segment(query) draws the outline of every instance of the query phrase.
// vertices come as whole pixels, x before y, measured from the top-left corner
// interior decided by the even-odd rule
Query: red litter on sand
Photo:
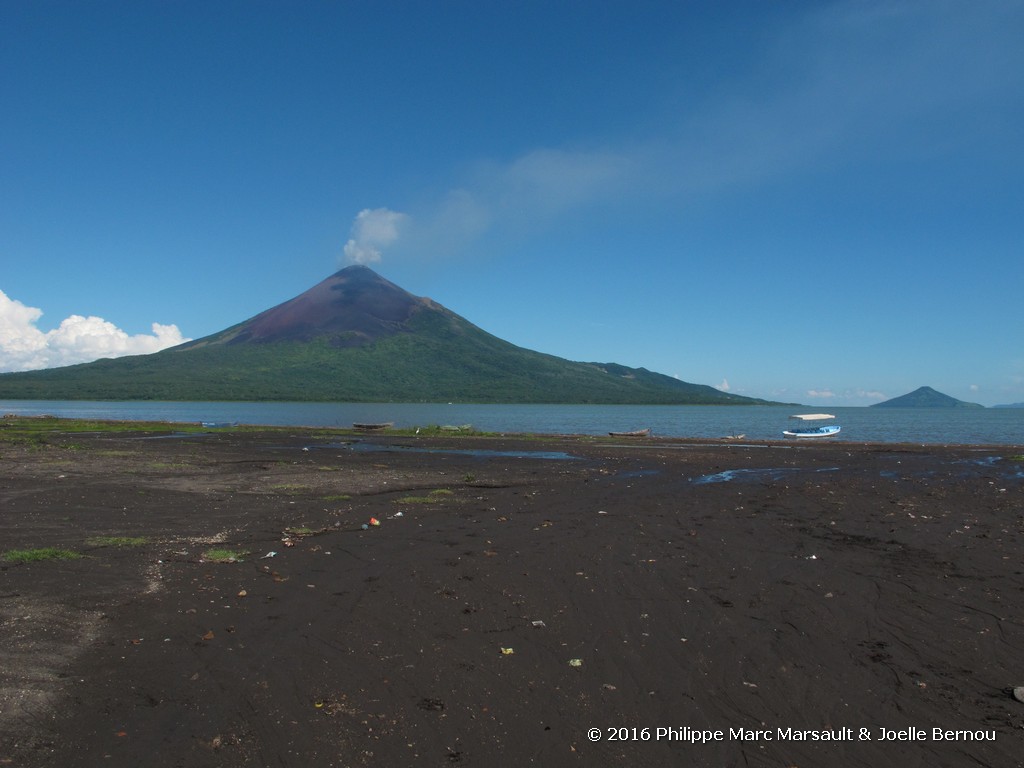
[[[371,517],[368,523],[372,526],[379,526],[381,525],[380,521],[376,518],[375,517]]]

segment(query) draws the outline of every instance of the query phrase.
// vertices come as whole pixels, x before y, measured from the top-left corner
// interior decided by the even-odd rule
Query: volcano
[[[935,390],[928,386],[922,386],[912,392],[869,406],[876,408],[983,408],[983,405],[960,400]]]
[[[223,331],[153,354],[118,358],[41,371],[0,374],[0,398],[21,399],[215,400],[260,401],[567,403],[624,404],[762,404],[766,402],[725,393],[706,385],[692,384],[642,368],[631,368],[613,363],[575,362],[515,346],[486,332],[432,300],[415,296],[363,266],[351,266],[334,274],[302,294]]]

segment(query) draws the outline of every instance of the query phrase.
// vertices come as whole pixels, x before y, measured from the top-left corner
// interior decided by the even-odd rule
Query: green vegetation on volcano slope
[[[712,387],[687,383],[658,373],[612,364],[578,363],[516,347],[469,324],[455,324],[425,312],[413,321],[415,333],[400,333],[362,347],[339,348],[324,337],[307,343],[223,344],[186,349],[176,348],[150,355],[109,359],[64,368],[0,375],[0,398],[104,400],[364,401],[537,403],[750,404],[765,402],[721,392]]]

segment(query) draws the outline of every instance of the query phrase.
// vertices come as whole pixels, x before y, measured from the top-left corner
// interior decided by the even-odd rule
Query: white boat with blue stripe
[[[823,425],[793,427],[783,431],[784,436],[795,438],[823,438],[835,436],[841,431],[841,426],[832,424],[821,424]],[[815,413],[794,415],[790,417],[804,423],[828,420],[836,418],[833,414]]]

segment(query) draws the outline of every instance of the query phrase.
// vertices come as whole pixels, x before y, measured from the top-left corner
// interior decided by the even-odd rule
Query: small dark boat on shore
[[[609,436],[620,437],[646,437],[651,435],[651,428],[647,428],[642,430],[615,432],[616,431],[609,432]]]
[[[388,422],[384,423],[353,423],[353,429],[361,431],[381,431],[392,427],[395,424],[392,422]]]

